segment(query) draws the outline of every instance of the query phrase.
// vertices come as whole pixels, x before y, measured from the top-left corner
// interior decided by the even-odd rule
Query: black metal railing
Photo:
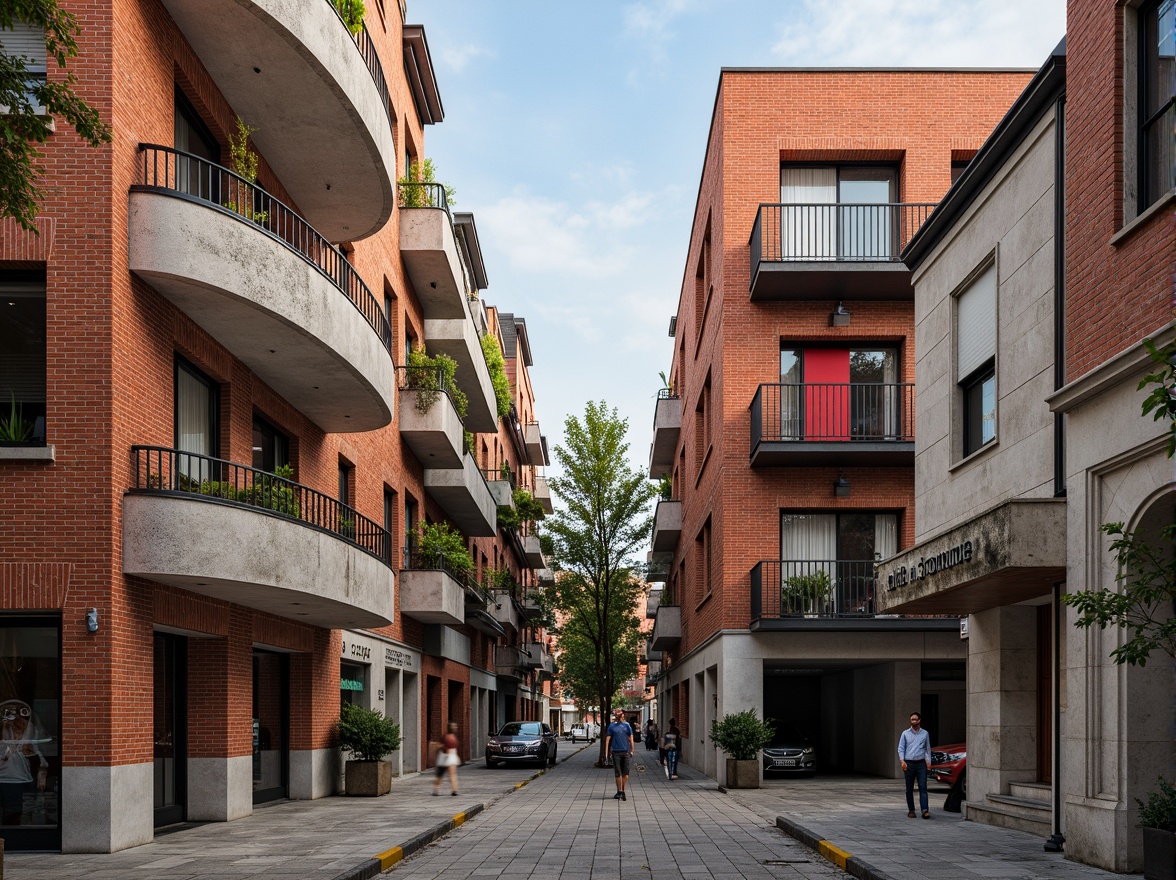
[[[395,127],[389,88],[384,72],[373,42],[365,24],[361,24],[359,32],[352,32],[338,7],[336,0],[325,0],[340,19],[341,24],[351,36],[373,80],[388,119],[390,129],[395,137]]]
[[[191,154],[169,147],[152,144],[140,144],[140,180],[131,190],[159,192],[202,203],[249,223],[290,249],[327,278],[352,304],[362,315],[379,337],[386,350],[391,351],[391,327],[382,306],[341,251],[333,245],[293,210],[255,184],[228,169]]]
[[[438,570],[446,573],[464,589],[465,605],[484,608],[492,600],[490,590],[478,582],[471,572],[458,570],[440,552],[431,552],[421,549],[417,540],[410,540],[402,551],[402,570]]]
[[[381,526],[334,498],[275,474],[225,460],[164,447],[136,445],[132,447],[134,481],[130,491],[136,492],[192,496],[219,503],[251,508],[291,519],[344,540],[389,565],[391,545],[388,532]]]
[[[506,482],[510,487],[512,493],[518,488],[517,483],[517,474],[508,466],[496,468],[481,468],[479,469],[487,483],[496,482]]]
[[[452,223],[452,219],[444,184],[432,182],[399,182],[398,187],[398,200],[400,208],[441,208],[449,215]]]
[[[675,399],[679,399],[679,395],[670,388],[660,388],[657,393],[657,400]]]
[[[446,376],[444,371],[437,367],[427,367],[397,366],[397,380],[399,389],[414,390],[427,395],[443,393],[452,400],[455,386]]]
[[[821,261],[898,262],[902,249],[930,214],[935,205],[931,203],[843,204],[760,204],[751,235],[750,246],[753,280],[760,262]]]
[[[873,616],[875,612],[875,561],[845,560],[765,560],[757,563],[751,570],[751,620],[756,620],[795,616],[834,618]]]
[[[767,383],[759,385],[751,406],[751,448],[762,442],[800,441],[914,441],[914,385],[910,383]]]

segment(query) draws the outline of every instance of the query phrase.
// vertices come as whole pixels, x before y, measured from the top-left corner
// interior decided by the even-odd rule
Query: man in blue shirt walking
[[[927,786],[927,773],[931,758],[929,733],[921,728],[921,715],[916,712],[910,715],[910,728],[902,733],[898,746],[898,754],[905,779],[905,787],[909,818],[916,818],[913,796],[913,785],[917,778],[919,788],[922,817],[930,820]]]
[[[627,800],[626,787],[630,770],[630,762],[633,755],[635,734],[629,723],[625,721],[623,709],[617,708],[615,712],[615,720],[607,728],[605,743],[605,750],[612,758],[617,789],[614,799]]]

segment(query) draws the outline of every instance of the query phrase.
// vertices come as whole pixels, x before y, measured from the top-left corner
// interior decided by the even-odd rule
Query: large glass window
[[[965,457],[996,438],[996,404],[997,396],[995,366],[997,327],[997,294],[995,265],[986,268],[958,296],[956,304],[956,376],[962,399],[962,451]]]
[[[0,442],[17,445],[44,445],[46,441],[46,295],[44,275],[24,281],[0,283]]]
[[[174,108],[174,143],[177,150],[191,154],[205,161],[201,162],[182,157],[177,158],[176,184],[178,190],[218,202],[221,184],[219,172],[211,166],[219,163],[219,145],[192,105],[180,91],[176,88]]]
[[[898,252],[894,234],[898,226],[892,215],[897,186],[897,175],[893,168],[870,166],[786,166],[781,168],[781,247],[784,258],[820,259],[885,260]]]
[[[277,468],[290,464],[288,437],[268,422],[255,414],[253,420],[252,467],[271,473],[275,473]]]
[[[60,622],[54,619],[12,617],[0,619],[0,827],[8,849],[35,848],[56,848],[60,846],[60,772],[61,689]]]
[[[1139,119],[1140,212],[1176,186],[1176,0],[1153,0],[1140,8],[1139,19],[1140,48]]]
[[[199,457],[177,456],[177,467],[182,477],[199,482],[214,479],[211,463],[203,457],[216,457],[218,449],[218,417],[219,401],[218,388],[214,382],[186,361],[177,357],[175,372],[175,444],[178,451],[192,453]]]
[[[897,552],[897,517],[894,513],[855,512],[803,513],[785,512],[781,514],[781,583],[786,605],[796,611],[841,614],[874,613],[874,561],[890,558]]]
[[[901,434],[901,389],[898,383],[898,350],[893,348],[820,348],[804,349],[786,346],[781,349],[779,437],[783,440],[844,440],[891,439]]]

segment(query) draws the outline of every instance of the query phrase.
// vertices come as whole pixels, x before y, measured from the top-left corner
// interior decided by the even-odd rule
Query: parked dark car
[[[815,749],[811,741],[792,724],[776,721],[775,725],[776,733],[772,741],[763,750],[763,767],[765,774],[772,773],[803,774],[812,775],[816,768]]]
[[[966,770],[967,754],[966,743],[957,743],[932,748],[932,757],[930,772],[934,781],[950,786],[954,785],[959,778]]]
[[[551,728],[546,723],[531,721],[514,721],[503,725],[497,733],[492,733],[487,741],[485,753],[487,767],[492,768],[500,764],[534,762],[542,766],[546,764],[555,765],[557,757],[557,740]]]

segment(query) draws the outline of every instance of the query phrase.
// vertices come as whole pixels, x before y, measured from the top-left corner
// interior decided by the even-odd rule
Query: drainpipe
[[[1055,282],[1054,303],[1055,313],[1054,356],[1055,390],[1061,388],[1065,380],[1065,175],[1065,95],[1055,103]],[[1064,584],[1055,584],[1053,590],[1053,626],[1051,652],[1053,664],[1052,679],[1053,698],[1052,715],[1052,783],[1051,834],[1042,848],[1047,852],[1063,852],[1065,839],[1062,832],[1061,745],[1061,674],[1060,637],[1064,623],[1062,600]],[[1055,497],[1065,497],[1064,414],[1056,413],[1054,419]]]

